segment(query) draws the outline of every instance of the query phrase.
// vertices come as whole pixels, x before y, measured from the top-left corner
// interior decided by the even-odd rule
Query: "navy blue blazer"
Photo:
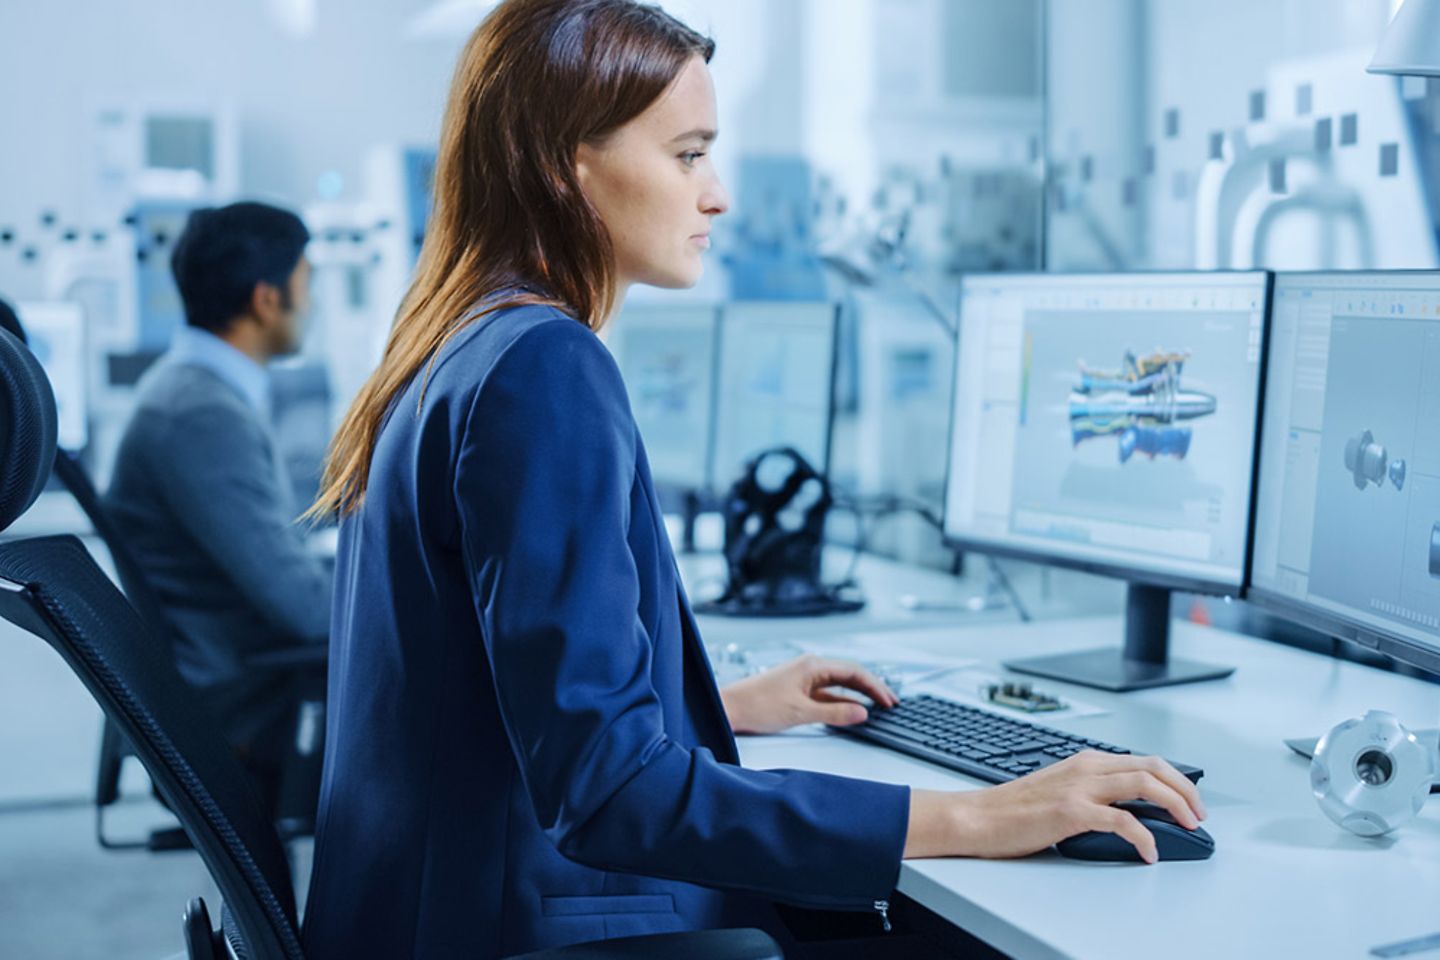
[[[772,899],[840,909],[872,909],[896,884],[908,817],[908,788],[805,772],[743,770],[682,586],[620,374],[604,344],[585,326],[553,308],[522,305],[473,321],[442,350],[421,399],[420,377],[402,394],[376,444],[364,505],[342,523],[332,629],[327,751],[304,935],[307,957],[489,957],[607,937],[703,928],[745,920],[743,908]]]

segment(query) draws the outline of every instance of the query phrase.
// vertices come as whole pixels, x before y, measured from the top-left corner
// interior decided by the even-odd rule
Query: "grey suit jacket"
[[[171,360],[158,363],[140,382],[136,408],[123,436],[106,501],[120,534],[127,541],[178,635],[177,656],[182,674],[193,683],[206,685],[238,679],[245,655],[295,644],[326,642],[333,584],[328,565],[305,550],[295,507],[280,476],[270,430],[236,388],[205,367]]]

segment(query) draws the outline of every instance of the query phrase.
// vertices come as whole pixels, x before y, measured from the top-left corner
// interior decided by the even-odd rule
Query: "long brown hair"
[[[380,364],[353,401],[330,447],[319,497],[306,516],[349,515],[363,503],[374,449],[384,420],[396,398],[459,330],[485,313],[520,303],[552,303],[596,330],[610,312],[615,291],[610,236],[579,185],[575,158],[581,143],[597,143],[656,102],[695,55],[710,61],[714,43],[653,6],[629,0],[505,0],[477,27],[460,56],[443,121],[435,172],[434,205],[415,277],[400,308]],[[519,293],[475,311],[482,299],[520,283],[544,293]]]

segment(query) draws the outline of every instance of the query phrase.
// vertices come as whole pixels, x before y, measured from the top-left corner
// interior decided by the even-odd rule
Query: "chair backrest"
[[[174,657],[174,628],[165,613],[161,602],[120,534],[83,466],[75,455],[65,449],[57,449],[54,462],[54,474],[83,511],[110,554],[125,595],[167,651]]]
[[[207,865],[250,958],[301,959],[293,891],[282,845],[207,705],[182,679],[167,651],[150,636],[149,628],[74,537],[51,537],[0,543],[0,616],[51,643],[128,740]],[[38,363],[12,335],[0,331],[0,529],[7,527],[34,501],[49,474],[54,455],[56,426],[53,395]]]
[[[55,451],[58,425],[53,392],[38,362],[24,345],[9,332],[0,331],[0,531],[8,528],[38,497],[48,480]]]

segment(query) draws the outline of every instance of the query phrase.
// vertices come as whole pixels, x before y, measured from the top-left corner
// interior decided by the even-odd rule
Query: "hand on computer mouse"
[[[1207,814],[1196,786],[1161,758],[1087,751],[1005,784],[963,794],[913,790],[905,857],[970,856],[989,858],[1014,858],[1040,851],[1065,838],[1087,831],[1115,833],[1133,845],[1146,863],[1158,860],[1154,836],[1129,812],[1110,805],[1119,801],[1142,799],[1166,809],[1183,828],[1195,829]]]
[[[849,725],[863,722],[869,716],[866,707],[852,697],[830,692],[828,688],[837,686],[860,692],[880,707],[893,707],[899,699],[883,681],[857,663],[828,659],[806,654],[762,673],[728,685],[721,690],[722,701],[733,731],[737,733],[775,733],[794,726],[810,723]]]

